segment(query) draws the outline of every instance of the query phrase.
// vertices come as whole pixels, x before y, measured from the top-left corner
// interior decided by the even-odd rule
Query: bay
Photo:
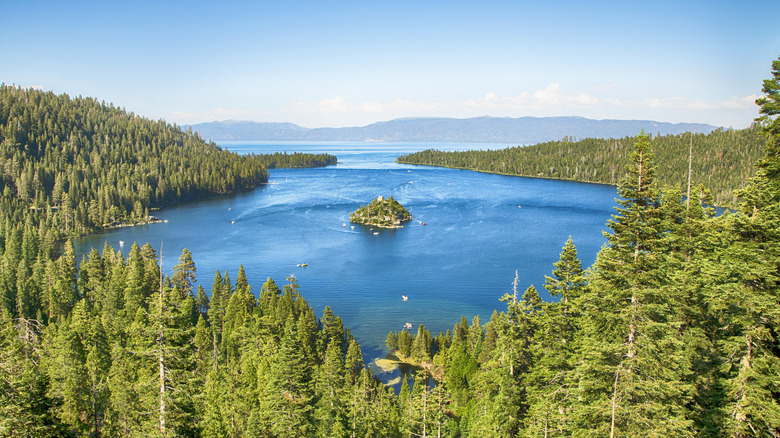
[[[433,147],[444,150],[497,149],[507,145],[388,143],[221,142],[220,146],[239,153],[306,152],[337,154],[339,165],[312,169],[271,169],[269,184],[246,193],[182,204],[154,212],[164,223],[116,229],[79,239],[74,243],[78,254],[87,254],[92,247],[102,250],[105,241],[126,256],[132,242],[149,243],[162,254],[163,268],[169,275],[184,247],[191,251],[197,267],[197,283],[209,291],[216,271],[227,272],[234,282],[239,265],[243,265],[255,293],[269,276],[281,287],[292,274],[297,278],[302,296],[313,306],[318,316],[329,305],[361,344],[367,361],[385,355],[384,341],[389,331],[398,331],[409,321],[414,334],[421,323],[435,334],[448,330],[464,316],[470,321],[477,314],[485,324],[494,310],[502,311],[505,307],[498,298],[511,291],[516,271],[519,277],[519,295],[532,283],[544,299],[551,299],[543,287],[545,275],[549,275],[567,237],[572,236],[584,268],[592,264],[605,239],[602,234],[615,205],[616,189],[611,186],[488,174],[471,171],[396,164],[396,156]],[[374,229],[349,223],[349,213],[380,195],[397,199],[415,218],[400,229]]]

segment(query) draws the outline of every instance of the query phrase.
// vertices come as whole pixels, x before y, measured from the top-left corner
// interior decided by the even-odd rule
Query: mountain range
[[[566,137],[575,139],[588,138],[619,138],[636,135],[642,131],[654,135],[678,134],[692,130],[698,133],[708,133],[718,128],[711,125],[696,123],[671,123],[646,120],[598,120],[579,117],[525,117],[515,118],[486,116],[465,119],[449,118],[403,118],[375,123],[360,127],[324,128],[307,128],[291,123],[275,123],[233,120],[209,122],[182,126],[199,133],[202,138],[217,142],[225,140],[288,141],[378,141],[401,142],[456,142],[530,144],[562,139]]]

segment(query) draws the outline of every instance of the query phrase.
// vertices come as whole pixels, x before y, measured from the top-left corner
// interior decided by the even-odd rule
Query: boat
[[[353,229],[354,231],[355,227],[354,225],[350,227],[352,228],[350,229]]]
[[[405,330],[406,329],[410,329],[412,328],[412,324],[410,322],[406,322],[404,325]]]
[[[408,301],[408,297],[406,295],[402,295],[402,300],[404,301]]]
[[[379,235],[379,232],[374,232],[373,235]]]

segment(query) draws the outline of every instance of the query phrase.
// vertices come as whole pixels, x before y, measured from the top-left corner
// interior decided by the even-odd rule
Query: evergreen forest
[[[477,150],[446,152],[431,149],[398,157],[396,162],[475,170],[500,174],[547,178],[616,185],[625,178],[626,172],[637,137],[614,139],[587,138],[576,140],[565,136],[563,140],[497,150]],[[754,173],[754,164],[764,153],[765,138],[758,123],[746,129],[738,130],[720,128],[708,134],[659,135],[650,139],[651,145],[656,154],[656,169],[659,186],[687,187],[690,168],[692,185],[705,185],[712,192],[712,202],[718,206],[734,208],[738,205],[737,193]]]
[[[126,256],[107,245],[77,261],[68,237],[88,230],[65,226],[92,190],[91,179],[71,191],[71,179],[61,193],[54,190],[58,173],[36,163],[60,163],[62,169],[85,172],[97,162],[118,180],[149,186],[150,207],[200,194],[240,190],[265,177],[265,167],[251,157],[222,156],[216,148],[161,122],[150,122],[97,102],[8,88],[9,101],[37,100],[50,115],[42,126],[16,109],[10,126],[3,124],[3,227],[0,238],[0,436],[407,437],[780,437],[780,76],[778,58],[758,100],[762,116],[748,132],[763,135],[764,153],[756,159],[754,172],[737,191],[737,211],[715,216],[704,183],[689,193],[659,177],[667,152],[645,133],[633,138],[605,244],[592,267],[582,267],[574,241],[568,239],[543,286],[557,300],[544,303],[533,285],[514,284],[488,322],[463,318],[445,333],[433,334],[424,328],[387,334],[387,348],[416,367],[398,390],[383,385],[364,364],[361,349],[339,317],[326,307],[318,318],[292,275],[280,285],[270,278],[258,288],[249,285],[242,265],[232,281],[228,272],[215,272],[209,291],[199,282],[193,256],[186,248],[168,276],[150,244],[134,244]],[[201,170],[219,161],[235,171],[233,182],[222,186],[217,175],[192,181],[217,185],[186,186],[187,178],[169,174],[178,190],[157,196],[166,162],[162,146],[200,145]],[[70,106],[96,108],[115,117],[114,125],[84,112],[78,122],[100,133],[115,125],[113,136],[55,136],[47,130],[65,128],[55,107],[82,115]],[[133,216],[118,194],[128,188],[120,185],[115,198],[90,197],[87,204],[111,201],[107,209]],[[137,166],[159,179],[133,180]],[[134,150],[159,144],[157,158]],[[96,150],[113,149],[110,161]],[[111,191],[95,181],[94,191]],[[30,139],[52,138],[40,145]],[[10,114],[4,103],[0,115]]]
[[[65,238],[90,233],[105,227],[149,221],[150,211],[179,202],[249,190],[268,181],[268,168],[325,166],[336,163],[336,157],[325,154],[300,154],[238,155],[162,121],[152,121],[91,98],[78,98],[4,85],[0,86],[0,234],[10,232],[3,229],[8,223],[36,228],[49,244]]]
[[[402,222],[411,221],[413,218],[410,212],[391,196],[386,199],[382,196],[378,196],[369,205],[362,205],[355,211],[350,213],[350,222],[376,226],[386,228],[393,228],[400,227]]]

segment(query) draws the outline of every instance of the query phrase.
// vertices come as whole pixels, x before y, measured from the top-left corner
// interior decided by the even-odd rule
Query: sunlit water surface
[[[292,273],[298,279],[301,293],[320,316],[325,306],[330,306],[361,344],[366,361],[385,355],[384,341],[389,331],[397,331],[410,321],[415,333],[420,323],[435,334],[453,327],[464,314],[469,321],[478,313],[485,323],[496,308],[500,312],[506,307],[498,298],[511,291],[516,270],[519,276],[519,294],[533,283],[544,299],[551,299],[543,287],[545,275],[549,275],[566,239],[571,235],[585,267],[591,265],[605,240],[601,232],[613,211],[616,189],[612,186],[495,175],[462,170],[395,164],[396,156],[433,147],[445,150],[462,150],[474,145],[390,143],[276,143],[222,142],[222,147],[241,153],[268,153],[278,151],[325,152],[338,155],[339,165],[312,169],[271,169],[270,183],[248,193],[177,205],[154,213],[168,222],[117,229],[75,241],[78,254],[87,253],[92,246],[101,251],[105,241],[126,255],[134,241],[162,250],[164,269],[169,273],[184,248],[190,249],[197,267],[197,282],[209,291],[216,270],[227,270],[233,282],[242,263],[255,293],[269,276],[281,287]],[[349,213],[379,195],[392,196],[410,211],[415,219],[399,229],[374,229],[349,223]],[[507,145],[484,145],[475,147],[496,149]]]

